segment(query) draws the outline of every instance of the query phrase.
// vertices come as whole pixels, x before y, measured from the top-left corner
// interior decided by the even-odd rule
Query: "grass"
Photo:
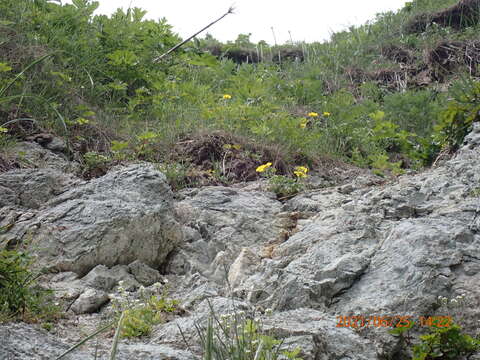
[[[29,254],[17,249],[12,250],[0,249],[0,323],[21,320],[28,322],[39,322],[48,323],[56,321],[62,314],[58,305],[54,304],[52,297],[52,292],[39,286],[37,280],[40,274],[30,270],[30,266],[33,260]]]
[[[89,178],[103,175],[112,165],[139,160],[154,162],[164,172],[175,191],[185,187],[253,180],[262,176],[256,169],[269,162],[278,171],[269,177],[269,187],[282,200],[303,190],[303,169],[322,171],[327,158],[369,168],[381,176],[401,174],[405,169],[420,169],[431,164],[441,151],[456,151],[474,122],[480,121],[479,52],[469,53],[470,62],[454,52],[442,55],[442,47],[455,42],[461,48],[476,41],[480,26],[474,23],[462,28],[428,24],[419,32],[408,31],[411,24],[427,14],[437,13],[455,4],[456,0],[413,0],[398,11],[380,14],[369,23],[334,34],[329,42],[272,46],[266,43],[251,43],[248,35],[240,34],[236,41],[221,43],[210,36],[189,42],[160,61],[155,60],[181,41],[166,20],[145,20],[142,9],[119,10],[109,17],[93,15],[97,5],[92,1],[78,0],[71,6],[45,0],[28,1],[5,0],[0,3],[0,151],[14,141],[23,140],[38,132],[48,132],[64,138],[70,150],[68,155],[83,162],[82,176]],[[207,360],[229,358],[254,360],[279,358],[280,350],[278,340],[262,332],[260,323],[250,318],[236,316],[221,320],[213,314],[206,328],[198,328]],[[45,328],[50,328],[50,315],[40,312],[44,303],[34,285],[35,276],[29,272],[27,259],[22,253],[0,250],[0,273],[0,318],[46,319]],[[147,335],[176,306],[162,298],[147,298],[142,306],[118,307],[115,320],[69,350],[63,356],[103,331],[117,326],[110,357],[115,358],[119,337]],[[282,355],[295,360],[298,353],[293,351]],[[470,195],[478,197],[478,188]]]
[[[0,57],[0,122],[6,126],[9,135],[20,139],[35,131],[48,131],[66,137],[73,153],[80,153],[85,160],[85,177],[102,175],[108,158],[115,162],[124,151],[117,148],[122,143],[130,153],[121,160],[141,159],[161,163],[171,163],[170,148],[198,134],[219,131],[245,138],[252,144],[259,143],[282,148],[292,178],[294,166],[304,166],[325,155],[361,166],[375,168],[381,158],[393,165],[381,164],[383,168],[395,167],[395,159],[403,157],[402,168],[429,166],[442,147],[450,145],[448,138],[441,143],[433,140],[444,112],[448,111],[447,101],[452,95],[444,89],[439,92],[437,80],[421,86],[416,85],[419,70],[431,67],[422,56],[442,40],[474,39],[478,26],[459,31],[440,27],[430,27],[422,34],[406,34],[403,28],[419,14],[440,10],[455,3],[450,1],[415,0],[397,12],[380,14],[370,23],[334,34],[329,42],[308,44],[302,43],[272,47],[265,43],[253,44],[246,35],[240,35],[237,41],[223,44],[210,37],[190,42],[158,63],[154,60],[180,41],[165,20],[157,21],[143,20],[144,13],[141,9],[119,10],[110,17],[92,15],[96,4],[85,1],[63,6],[42,0],[24,3],[8,0],[1,4],[0,45],[2,51]],[[237,63],[226,57],[218,59],[205,51],[214,47],[220,48],[220,54],[235,54],[234,49],[267,54],[256,64]],[[376,122],[370,114],[385,113],[383,121],[397,132],[403,131],[403,139],[379,136]],[[459,63],[458,69],[442,75],[441,83],[450,84],[460,77],[466,66]],[[175,159],[192,173],[212,170],[198,164],[189,164],[187,159]],[[303,61],[283,60],[279,65],[274,58],[288,52],[297,54]],[[179,179],[183,170],[179,170],[177,187],[190,186],[199,182]],[[308,119],[309,112],[332,114],[328,118]],[[33,119],[32,124],[10,122],[19,118]],[[407,57],[406,64],[398,63],[398,53]],[[274,159],[258,159],[253,167]]]

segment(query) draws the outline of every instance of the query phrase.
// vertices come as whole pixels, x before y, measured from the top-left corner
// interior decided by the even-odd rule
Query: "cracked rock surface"
[[[183,312],[154,327],[151,337],[121,342],[119,359],[198,359],[199,349],[195,324],[205,323],[212,307],[218,315],[239,311],[253,312],[262,319],[264,326],[289,346],[300,346],[303,360],[354,360],[409,359],[408,355],[399,350],[398,338],[391,336],[385,328],[365,327],[361,328],[339,327],[339,317],[353,315],[411,316],[413,320],[421,316],[452,315],[465,331],[474,335],[480,327],[480,127],[478,123],[454,158],[416,175],[405,175],[382,185],[372,185],[368,179],[358,179],[355,183],[305,192],[284,203],[259,187],[208,187],[184,190],[173,197],[162,174],[146,163],[116,169],[99,179],[84,182],[67,175],[48,179],[48,171],[35,168],[29,176],[44,192],[28,201],[21,200],[20,191],[9,185],[12,176],[27,176],[14,171],[0,175],[0,186],[10,190],[3,192],[0,211],[2,224],[15,223],[1,237],[11,243],[24,241],[27,234],[32,234],[46,250],[36,252],[40,263],[62,273],[48,277],[47,284],[70,292],[68,299],[77,301],[77,306],[69,310],[69,317],[50,334],[34,325],[10,324],[0,326],[0,359],[46,359],[47,354],[58,354],[81,338],[79,329],[87,333],[107,317],[110,304],[103,305],[107,292],[115,292],[121,279],[133,294],[142,283],[147,287],[155,282],[168,283],[170,296],[180,300]],[[464,294],[467,304],[460,309],[447,309],[439,305],[438,296],[452,298]],[[105,337],[100,341],[100,358],[107,358],[111,338]],[[76,352],[75,359],[92,358],[93,348],[83,347]],[[413,331],[416,336],[425,330],[417,326]],[[273,309],[273,315],[267,315],[266,308]]]

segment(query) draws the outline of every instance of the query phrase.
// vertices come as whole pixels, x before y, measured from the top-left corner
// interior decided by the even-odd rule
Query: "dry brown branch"
[[[234,8],[230,7],[227,12],[217,19],[197,32],[196,33],[185,40],[179,43],[163,54],[155,59],[154,58],[154,62],[157,62],[164,58],[194,38],[201,33],[215,24],[220,21],[228,15],[234,13]]]

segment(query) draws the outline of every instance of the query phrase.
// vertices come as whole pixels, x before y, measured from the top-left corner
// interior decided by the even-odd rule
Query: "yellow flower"
[[[311,117],[318,117],[319,116],[318,113],[315,112],[312,112],[308,113],[308,116]]]
[[[326,117],[332,116],[331,115],[331,113],[329,112],[325,112],[322,114]]]
[[[232,96],[228,94],[224,94],[223,96],[224,97],[222,98],[227,100],[232,98]]]
[[[302,178],[308,177],[307,176],[308,168],[306,167],[301,166],[297,166],[295,169],[294,173],[297,177]]]
[[[305,129],[307,124],[305,123],[301,123],[300,126],[302,129]]]
[[[257,166],[256,172],[260,172],[260,173],[265,171],[267,169],[273,165],[271,164],[273,163],[269,162],[265,164],[258,167]]]

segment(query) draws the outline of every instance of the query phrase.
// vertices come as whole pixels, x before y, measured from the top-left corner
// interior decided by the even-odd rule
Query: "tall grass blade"
[[[111,360],[115,360],[118,346],[118,343],[120,336],[121,333],[123,320],[125,316],[126,311],[123,311],[121,315],[119,320],[118,323],[114,337],[111,350],[110,359]]]
[[[254,360],[259,360],[263,349],[264,344],[263,340],[261,340],[258,347],[255,355]]]
[[[55,359],[55,360],[59,360],[63,358],[70,353],[97,335],[112,327],[115,323],[116,322],[111,322],[90,335],[86,337],[76,344],[74,345]]]
[[[55,52],[43,56],[36,60],[31,63],[15,76],[15,78],[10,81],[6,86],[0,89],[0,98],[3,97],[4,93],[21,77],[24,73],[37,64],[43,61],[47,58],[54,55],[56,53]]]

